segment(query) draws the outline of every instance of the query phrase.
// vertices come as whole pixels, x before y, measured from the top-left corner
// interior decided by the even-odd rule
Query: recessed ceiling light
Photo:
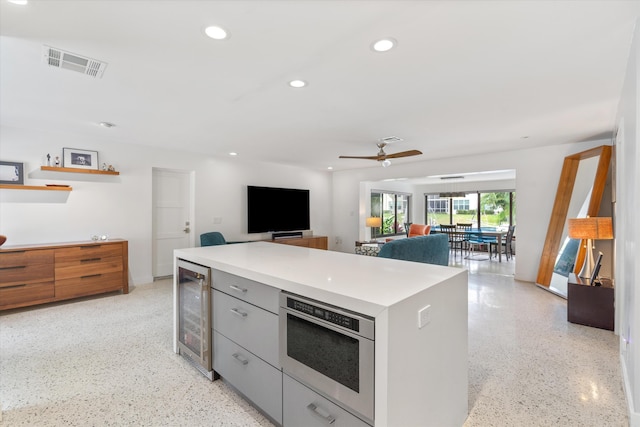
[[[26,0],[7,0],[11,3],[18,5],[25,5],[29,2]]]
[[[115,127],[115,124],[108,122],[100,122],[99,125],[106,128],[110,128]]]
[[[385,52],[390,50],[393,48],[397,45],[397,41],[395,39],[391,38],[385,38],[377,41],[372,44],[372,49],[377,52]]]
[[[333,170],[333,167],[332,166],[328,166],[327,169],[329,170]]]
[[[230,152],[229,155],[232,156],[236,156],[239,154],[235,152]]]
[[[307,83],[305,81],[301,80],[293,80],[289,82],[289,85],[294,88],[300,88],[305,87]]]
[[[223,40],[228,38],[228,34],[227,31],[220,27],[216,26],[210,26],[204,29],[207,36],[213,39],[218,40]]]

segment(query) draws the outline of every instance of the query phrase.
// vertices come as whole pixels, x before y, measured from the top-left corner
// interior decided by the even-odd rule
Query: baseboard
[[[144,275],[146,276],[130,277],[130,286],[133,285],[133,286],[151,283],[155,280],[154,279],[152,275]]]
[[[620,361],[622,373],[624,389],[626,398],[628,404],[629,426],[632,427],[640,427],[640,412],[637,412],[638,408],[634,408],[633,396],[628,374],[624,360],[622,354],[620,354]]]

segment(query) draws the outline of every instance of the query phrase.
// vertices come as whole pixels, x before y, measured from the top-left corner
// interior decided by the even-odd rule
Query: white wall
[[[637,22],[618,113],[618,130],[615,154],[617,167],[615,181],[617,187],[615,204],[616,266],[615,270],[616,286],[617,329],[620,335],[620,354],[627,398],[629,405],[631,426],[640,426],[640,273],[638,269],[640,262],[640,253],[636,250],[640,244],[640,226],[638,226],[638,212],[640,212],[640,151],[638,147],[640,136],[638,129],[640,108],[640,33]]]
[[[360,191],[367,189],[360,183],[401,177],[412,178],[437,175],[465,173],[494,170],[516,169],[515,189],[517,194],[518,254],[515,272],[516,279],[533,282],[537,277],[537,271],[560,174],[565,156],[597,146],[612,143],[608,140],[595,141],[481,155],[454,157],[450,158],[400,164],[396,163],[388,168],[375,167],[355,170],[334,172],[333,185],[333,228],[334,238],[331,242],[331,249],[346,252],[353,252],[354,241],[360,239],[363,233],[362,220],[366,215],[366,203],[361,198]]]
[[[154,167],[180,170],[195,171],[195,223],[192,228],[197,236],[206,231],[221,231],[229,241],[267,238],[268,235],[246,235],[246,185],[280,186],[310,189],[311,225],[315,235],[328,235],[331,230],[331,175],[327,172],[316,172],[293,167],[272,164],[243,162],[241,157],[227,158],[216,158],[182,152],[152,149],[141,146],[120,144],[116,141],[87,141],[86,136],[61,134],[4,127],[0,129],[0,160],[24,162],[25,184],[42,185],[49,183],[69,184],[74,188],[65,203],[0,203],[0,233],[9,237],[6,245],[88,240],[92,234],[105,233],[112,237],[120,237],[129,240],[129,269],[133,285],[152,281],[152,171]],[[60,173],[53,179],[35,179],[31,177],[46,160],[46,154],[59,155],[63,146],[99,151],[99,161],[113,164],[120,173],[118,177],[95,181],[69,181],[66,174]],[[214,224],[214,217],[222,218],[221,224]]]

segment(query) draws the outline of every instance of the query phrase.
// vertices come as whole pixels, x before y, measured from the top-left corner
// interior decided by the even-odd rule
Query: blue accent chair
[[[380,250],[378,257],[426,263],[447,266],[449,263],[449,247],[447,235],[439,233],[416,237],[395,240],[385,243]]]
[[[223,235],[219,232],[208,232],[200,235],[200,240],[201,246],[208,246],[223,245],[227,244],[227,243]]]

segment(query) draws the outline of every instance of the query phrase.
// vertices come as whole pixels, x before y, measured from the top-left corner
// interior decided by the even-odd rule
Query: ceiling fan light
[[[387,159],[385,159],[381,164],[383,165],[381,166],[385,168],[391,165],[391,161]]]

